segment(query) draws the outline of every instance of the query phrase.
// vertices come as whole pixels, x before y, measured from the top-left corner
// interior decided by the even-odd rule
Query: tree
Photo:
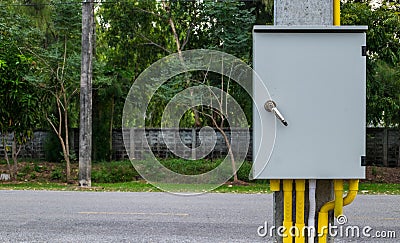
[[[252,5],[247,6],[243,3],[232,1],[201,2],[193,1],[129,1],[129,3],[109,4],[105,3],[100,15],[102,29],[101,38],[109,50],[106,54],[106,59],[112,66],[115,77],[124,77],[128,84],[149,65],[159,58],[171,53],[181,54],[183,50],[190,49],[211,48],[227,52],[240,57],[249,62],[251,58],[251,28],[255,21]],[[159,127],[164,107],[173,96],[184,89],[206,82],[210,84],[221,88],[240,100],[240,104],[245,104],[246,115],[251,118],[251,101],[242,89],[236,84],[227,79],[210,75],[210,79],[204,79],[204,73],[186,73],[173,78],[163,85],[151,100],[146,117],[146,126]],[[180,124],[185,127],[208,125],[217,125],[228,140],[223,128],[227,125],[224,116],[220,113],[191,108],[186,112]],[[263,12],[262,5],[258,5],[258,13]],[[243,26],[239,30],[238,26]],[[134,15],[135,19],[130,18]]]
[[[395,73],[400,67],[400,43],[399,39],[400,33],[400,19],[398,11],[399,7],[398,3],[389,3],[392,1],[384,1],[380,7],[373,9],[369,2],[356,2],[351,1],[343,4],[342,9],[342,25],[368,25],[367,38],[367,123],[373,125],[395,126],[399,125],[400,90],[395,88],[399,82],[398,77]]]
[[[0,12],[0,108],[0,131],[3,138],[2,140],[5,158],[12,178],[17,180],[18,166],[18,156],[24,143],[33,136],[33,130],[38,123],[39,117],[39,109],[40,105],[38,93],[31,83],[24,77],[36,70],[36,62],[33,56],[26,50],[37,44],[35,40],[40,39],[40,35],[36,29],[31,27],[27,18],[8,9],[1,9]],[[6,138],[8,134],[12,135],[12,142],[11,149],[6,144]],[[11,155],[13,162],[13,166],[10,165],[8,154],[9,149],[11,151]]]
[[[239,2],[229,1],[221,2],[206,2],[204,12],[205,22],[210,22],[211,26],[207,31],[211,41],[205,46],[209,49],[215,49],[229,53],[240,58],[249,64],[251,56],[251,33],[252,27],[256,19],[251,10],[243,9],[244,4]],[[210,86],[221,88],[221,92],[218,103],[220,109],[203,109],[201,113],[211,119],[212,125],[218,129],[222,135],[226,144],[232,165],[233,175],[233,183],[239,183],[237,175],[237,171],[235,158],[233,154],[230,141],[224,129],[229,111],[230,107],[226,106],[228,97],[222,93],[224,91],[226,94],[231,95],[241,104],[243,109],[247,112],[248,121],[251,120],[251,109],[252,105],[251,100],[246,92],[236,83],[227,78],[222,75],[216,77],[212,74],[210,78],[205,78]],[[241,25],[241,29],[236,27]]]
[[[383,1],[381,6],[371,6],[369,2],[359,1],[344,3],[343,8],[342,20],[343,24],[356,25],[368,25],[367,40],[367,123],[374,126],[381,125],[388,127],[400,127],[400,43],[399,39],[400,33],[400,5],[398,1]],[[400,147],[399,145],[398,159],[400,162]]]
[[[77,105],[76,95],[80,89],[78,84],[80,71],[80,23],[81,19],[79,4],[54,4],[51,9],[50,22],[45,30],[41,30],[46,33],[42,43],[42,50],[30,50],[37,60],[37,69],[34,75],[28,78],[33,82],[35,82],[37,87],[41,89],[45,101],[43,102],[46,106],[42,106],[42,111],[51,128],[57,136],[60,142],[62,149],[63,157],[66,164],[66,178],[69,183],[72,170],[70,166],[72,154],[70,150],[69,141],[69,127],[73,124],[77,125]]]

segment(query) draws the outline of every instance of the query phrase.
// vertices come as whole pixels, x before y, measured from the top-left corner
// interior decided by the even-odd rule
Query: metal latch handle
[[[277,118],[281,121],[283,125],[288,126],[288,124],[284,117],[283,116],[278,110],[275,102],[271,100],[269,100],[264,104],[264,108],[269,112],[273,112]]]

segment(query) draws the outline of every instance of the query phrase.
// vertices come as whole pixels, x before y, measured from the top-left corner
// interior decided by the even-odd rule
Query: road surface
[[[263,227],[258,233],[258,228],[267,222],[269,228],[272,223],[272,194],[223,194],[211,193],[198,196],[178,196],[166,193],[88,192],[32,191],[0,191],[0,242],[272,242],[272,238],[268,235],[260,238],[259,233],[263,233]],[[365,237],[361,238],[342,238],[337,242],[398,242],[400,238],[400,196],[372,196],[360,195],[353,204],[344,208],[348,221],[347,225],[355,225],[361,228],[367,226],[372,228],[369,233],[395,231],[397,239],[381,239]]]

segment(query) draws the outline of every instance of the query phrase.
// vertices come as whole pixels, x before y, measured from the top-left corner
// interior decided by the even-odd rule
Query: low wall
[[[400,130],[389,128],[367,128],[366,145],[366,160],[369,165],[395,166],[400,167],[399,155],[400,137]],[[50,132],[43,130],[36,130],[32,139],[25,144],[21,151],[20,158],[25,158],[45,160],[45,142]],[[164,141],[160,129],[146,129],[146,137],[154,155],[161,158],[167,158],[174,157],[174,154],[169,150]],[[188,128],[186,129],[180,129],[178,133],[166,130],[166,139],[170,139],[169,143],[173,143],[179,139],[189,148],[196,147],[200,145],[199,133],[200,129],[194,129]],[[114,160],[119,160],[128,158],[125,148],[121,129],[114,129],[113,134],[112,148],[113,152],[112,156]],[[227,148],[224,139],[219,131],[215,130],[217,138],[216,144],[212,152],[208,154],[207,158],[218,158],[225,157],[227,153]],[[137,131],[131,130],[129,136],[130,138],[127,144],[134,152],[134,158],[141,158],[144,147],[144,142],[136,138]],[[79,144],[79,129],[71,129],[70,134],[70,144],[72,149],[78,154]],[[250,145],[247,157],[248,161],[252,159],[252,150],[251,129],[250,132]],[[11,148],[12,139],[12,135],[8,135],[5,139],[7,146]],[[0,157],[4,159],[4,148],[2,142],[0,145]],[[196,154],[185,154],[185,156],[196,158]],[[243,140],[247,137],[245,136],[239,136],[235,139]],[[230,137],[230,129],[225,129],[227,136]]]

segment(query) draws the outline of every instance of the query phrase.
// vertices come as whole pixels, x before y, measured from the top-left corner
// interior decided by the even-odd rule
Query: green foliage
[[[37,165],[39,164],[35,163],[33,169],[34,172],[40,173],[47,170],[47,167],[45,166]]]
[[[373,165],[372,170],[371,172],[373,176],[376,176],[377,174],[377,169],[375,165],[374,167]]]
[[[168,52],[159,46],[167,47],[167,40],[171,35],[167,35],[166,23],[159,1],[151,0],[140,1],[134,0],[130,0],[117,3],[114,1],[105,1],[99,11],[100,20],[98,30],[97,51],[99,60],[108,64],[104,68],[104,74],[109,77],[110,82],[94,84],[97,91],[96,102],[99,109],[107,108],[112,104],[109,110],[111,115],[106,123],[112,123],[114,127],[121,127],[122,119],[122,111],[127,93],[136,77],[150,65],[161,57],[165,56]]]
[[[383,61],[379,60],[376,64],[375,73],[372,78],[378,82],[379,82],[379,88],[373,90],[375,97],[373,97],[380,100],[373,104],[369,105],[378,111],[383,111],[380,115],[380,120],[383,125],[387,126],[391,126],[400,125],[400,64],[393,66]],[[377,124],[378,122],[377,118],[375,124]]]
[[[21,168],[19,172],[24,175],[25,175],[31,172],[31,166],[29,165],[25,165],[25,166]]]
[[[203,23],[211,23],[210,27],[203,30],[208,38],[208,40],[203,48],[216,49],[226,52],[244,60],[246,62],[250,62],[252,41],[251,36],[252,27],[255,22],[255,15],[251,12],[255,9],[242,9],[245,6],[243,2],[233,1],[209,1],[205,2],[204,16]]]
[[[94,161],[107,161],[111,159],[112,151],[112,121],[114,102],[114,98],[106,99],[107,95],[103,94],[103,92],[111,91],[112,87],[106,87],[103,89],[98,89],[94,90],[93,97],[93,153],[92,151]]]
[[[49,132],[44,144],[45,158],[47,161],[56,162],[61,162],[63,158],[62,154],[62,150],[60,142],[57,136],[52,132]]]
[[[113,78],[114,82],[111,86],[119,86],[124,91],[121,96],[105,96],[104,100],[113,98],[115,105],[114,114],[122,114],[122,101],[132,82],[143,70],[160,58],[178,51],[190,49],[216,49],[236,55],[249,63],[251,59],[251,34],[252,26],[256,20],[256,15],[260,18],[265,12],[264,5],[260,4],[243,3],[235,1],[208,1],[201,3],[194,1],[170,1],[164,2],[151,0],[145,1],[130,0],[115,4],[105,2],[99,12],[100,17],[99,45],[98,50],[103,50],[101,58],[107,62],[107,74]],[[203,81],[203,76],[195,73],[190,75],[178,75],[167,82],[151,100],[146,117],[146,125],[152,127],[159,127],[164,106],[178,92],[188,87],[197,85]],[[251,99],[237,84],[231,84],[228,92],[234,96],[243,107],[247,116],[251,118]],[[183,127],[191,127],[209,123],[208,117],[200,115],[199,120],[195,120],[193,110],[186,113],[181,122]],[[121,117],[116,115],[113,121],[114,125],[121,125]],[[220,79],[210,81],[212,85],[220,85]],[[171,25],[171,20],[176,30],[175,37]],[[134,15],[134,20],[130,17]]]
[[[35,172],[31,172],[30,177],[31,180],[33,180],[37,179],[37,176]]]
[[[341,19],[343,25],[368,25],[367,40],[367,119],[367,123],[375,125],[394,126],[399,125],[400,121],[400,116],[399,112],[400,104],[400,83],[399,79],[400,59],[400,43],[399,39],[400,33],[400,29],[399,4],[384,0],[382,6],[376,9],[372,9],[368,2],[359,2],[351,1],[343,4]]]
[[[35,71],[37,61],[30,51],[36,48],[40,34],[37,29],[31,27],[28,19],[24,16],[11,12],[6,9],[0,9],[0,115],[0,131],[4,134],[8,132],[13,133],[18,144],[23,143],[34,134],[32,131],[38,122],[39,116],[40,99],[37,91],[33,85],[24,77]]]
[[[51,180],[64,180],[65,176],[65,175],[62,169],[60,168],[56,168],[55,170],[51,172],[50,177]]]
[[[239,180],[249,182],[249,176],[251,172],[252,167],[252,163],[248,161],[245,161],[241,166],[238,171],[237,174]]]
[[[111,183],[132,181],[141,178],[132,165],[130,161],[116,161],[112,162],[102,162],[93,164],[92,181],[96,183]],[[164,159],[159,161],[167,168],[178,173],[189,175],[193,175],[205,173],[217,167],[222,161],[221,159],[215,160],[204,160],[206,159],[190,161],[182,159]],[[251,170],[251,162],[244,162],[241,168],[239,169],[238,174],[239,179],[243,181],[249,181],[249,174]]]
[[[173,171],[181,174],[190,175],[196,175],[208,172],[217,167],[222,161],[223,160],[203,160],[205,159],[198,160],[194,160],[174,159],[167,159],[163,160],[160,160],[160,163],[164,165],[167,168]]]
[[[190,175],[196,175],[208,172],[217,167],[222,161],[222,159],[212,160],[205,159],[197,160],[172,159],[166,159],[164,160],[160,160],[161,164],[162,164],[167,168],[173,171],[181,174]],[[252,165],[249,161],[245,161],[239,169],[237,173],[238,179],[244,181],[249,182],[249,175],[251,171]]]
[[[133,167],[130,161],[120,161],[118,162],[102,162],[96,165],[96,169],[92,171],[92,182],[101,183],[111,183],[131,181],[141,178],[140,177]]]

